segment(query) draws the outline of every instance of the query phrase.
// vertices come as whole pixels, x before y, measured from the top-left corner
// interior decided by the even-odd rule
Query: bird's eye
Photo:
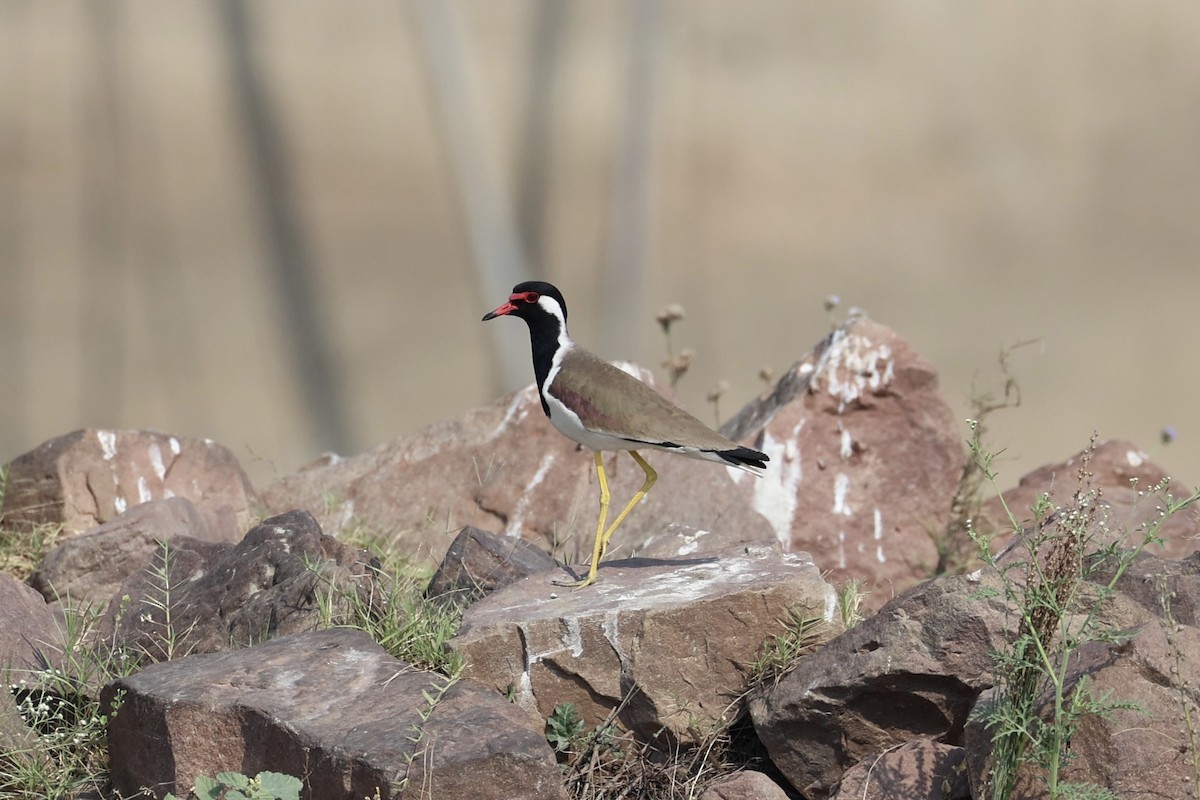
[[[540,297],[539,293],[535,292],[527,292],[524,299],[530,303],[537,303]]]

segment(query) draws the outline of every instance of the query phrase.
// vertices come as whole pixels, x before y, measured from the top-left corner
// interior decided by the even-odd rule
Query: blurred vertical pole
[[[119,8],[116,0],[93,0],[83,5],[90,29],[93,60],[91,74],[83,78],[87,101],[82,114],[84,129],[77,133],[81,143],[83,171],[81,177],[83,233],[82,260],[80,266],[80,317],[81,389],[78,399],[79,419],[93,425],[120,426],[125,386],[126,305],[127,255],[123,242],[126,190],[122,121],[120,55],[124,50],[118,41],[121,29]]]
[[[603,312],[601,334],[604,351],[614,356],[635,357],[641,325],[630,323],[642,320],[650,222],[654,133],[658,96],[659,49],[662,43],[663,0],[632,0],[629,4],[629,52],[624,94],[624,111],[615,160],[611,218],[600,307]]]
[[[547,199],[552,153],[553,110],[561,40],[570,4],[561,0],[539,0],[535,7],[533,47],[528,84],[528,95],[525,109],[518,190],[516,194],[518,206],[518,224],[529,261],[532,275],[546,276],[546,221]]]
[[[426,71],[439,115],[441,129],[462,203],[480,292],[489,310],[509,295],[512,286],[528,277],[526,262],[510,202],[500,186],[498,161],[487,147],[487,129],[477,108],[479,96],[472,85],[453,4],[444,0],[409,0],[408,5],[417,23]],[[494,363],[500,365],[500,380],[505,390],[522,386],[530,382],[526,333],[515,326],[497,326],[499,330],[487,332],[494,351]]]
[[[33,100],[28,94],[31,4],[0,4],[0,35],[4,35],[6,46],[0,48],[0,153],[5,153],[11,166],[0,183],[0,412],[0,464],[17,454],[13,451],[28,444],[24,439],[29,433],[27,355],[24,348],[29,347],[26,318],[28,302],[27,265],[22,263],[24,239],[22,220],[24,208],[21,194],[28,165],[26,108]]]
[[[351,445],[341,397],[340,386],[322,324],[320,298],[315,284],[314,268],[295,203],[278,122],[253,55],[248,0],[220,0],[219,9],[229,50],[236,107],[248,151],[251,178],[258,195],[285,328],[284,339],[290,344],[293,363],[316,444],[323,449],[345,452]]]

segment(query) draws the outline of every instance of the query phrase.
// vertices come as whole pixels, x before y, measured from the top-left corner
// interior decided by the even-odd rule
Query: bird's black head
[[[567,308],[562,295],[554,285],[540,281],[531,281],[518,284],[513,289],[508,301],[483,317],[484,322],[499,316],[512,315],[522,318],[529,322],[548,316],[558,317],[564,326],[566,322]]]

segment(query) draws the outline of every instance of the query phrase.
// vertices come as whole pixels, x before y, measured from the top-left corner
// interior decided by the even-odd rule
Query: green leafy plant
[[[587,727],[574,703],[564,703],[555,707],[552,713],[547,719],[545,730],[546,739],[558,753],[567,753],[576,748]]]
[[[1033,507],[1034,522],[1025,530],[1005,506],[1013,531],[1027,552],[1027,557],[1003,559],[992,553],[990,538],[969,531],[979,547],[980,558],[1001,574],[1004,598],[1016,617],[1015,633],[1002,651],[995,653],[996,681],[993,700],[976,711],[993,736],[992,764],[986,793],[994,800],[1008,800],[1014,793],[1020,768],[1028,764],[1040,771],[1051,798],[1112,797],[1103,787],[1064,782],[1062,773],[1072,757],[1068,744],[1085,715],[1107,717],[1117,710],[1135,708],[1108,693],[1094,694],[1086,676],[1072,680],[1072,657],[1086,642],[1118,642],[1125,635],[1102,624],[1099,615],[1132,561],[1149,544],[1162,541],[1158,535],[1164,520],[1200,499],[1200,492],[1176,502],[1161,484],[1149,493],[1161,502],[1157,518],[1133,531],[1110,531],[1099,488],[1094,488],[1088,466],[1095,447],[1095,436],[1078,469],[1078,486],[1069,504],[1057,509],[1046,494]],[[970,451],[986,480],[995,486],[994,454],[986,453],[981,444],[979,426],[971,422]],[[1091,581],[1103,569],[1106,579],[1098,583]]]
[[[169,792],[166,796],[166,800],[250,800],[299,800],[301,790],[303,786],[301,780],[293,776],[264,770],[252,778],[238,772],[221,772],[214,777],[202,776],[197,778],[194,788],[182,799]]]

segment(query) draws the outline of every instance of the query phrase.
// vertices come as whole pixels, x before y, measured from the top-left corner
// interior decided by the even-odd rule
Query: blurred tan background
[[[659,367],[666,349],[653,314],[670,301],[688,310],[672,339],[697,353],[678,390],[689,408],[712,421],[705,393],[723,379],[722,418],[762,389],[760,367],[783,371],[829,329],[821,301],[832,293],[896,329],[941,370],[944,393],[966,417],[973,386],[998,389],[997,352],[1020,339],[1040,340],[1012,356],[1025,404],[994,421],[995,441],[1008,449],[1001,482],[1082,448],[1091,432],[1134,439],[1183,480],[1200,481],[1196,305],[1200,295],[1200,5],[1162,2],[798,3],[785,0],[711,1],[271,0],[0,0],[0,460],[80,426],[143,427],[213,438],[234,449],[258,483],[290,471],[329,448],[352,454],[487,401],[532,376],[524,327],[513,320],[479,323],[518,278],[547,277],[565,290],[575,337],[603,355]],[[1179,434],[1168,448],[1158,442],[1166,426]]]

